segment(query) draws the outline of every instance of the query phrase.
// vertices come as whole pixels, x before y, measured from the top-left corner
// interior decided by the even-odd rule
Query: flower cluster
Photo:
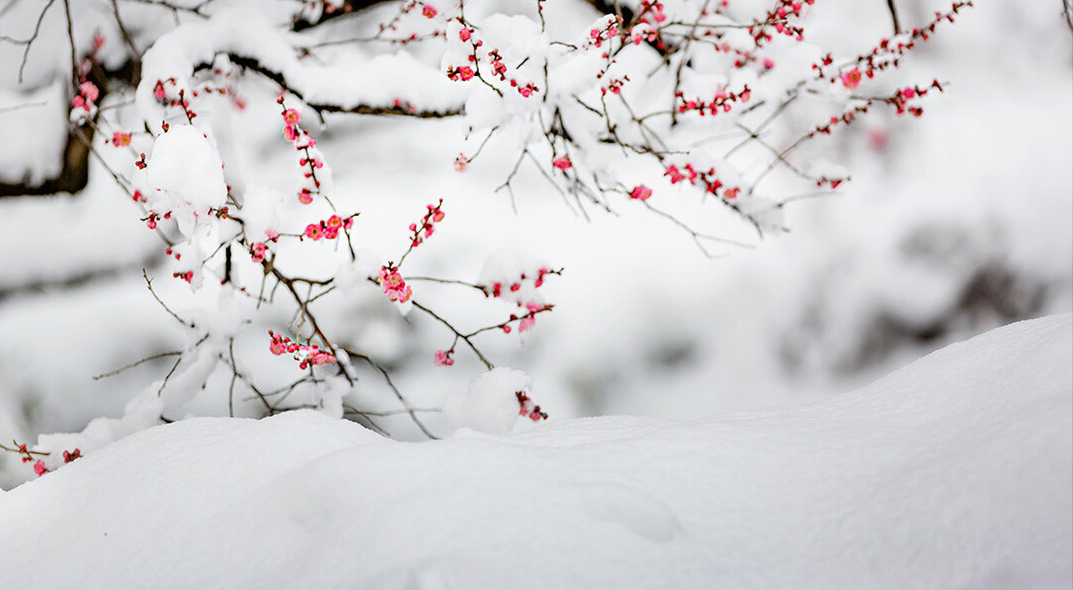
[[[511,314],[508,321],[500,326],[505,333],[510,333],[511,329],[509,323],[518,321],[518,328],[519,332],[524,332],[532,328],[536,320],[536,314],[551,310],[554,306],[545,304],[544,305],[532,302],[527,302],[524,305],[528,313],[519,316],[515,314]]]
[[[804,37],[802,28],[791,21],[792,18],[801,18],[803,6],[813,4],[814,0],[780,0],[773,10],[768,11],[764,20],[758,25],[749,27],[749,31],[758,47],[764,43],[772,40],[773,36],[769,32],[769,25],[779,34],[791,37],[798,41],[802,41]]]
[[[454,352],[453,348],[445,351],[443,350],[436,350],[434,356],[435,360],[434,361],[435,365],[439,367],[445,367],[452,366],[455,361],[451,356]]]
[[[298,199],[303,205],[312,203],[314,195],[320,193],[322,182],[317,176],[317,170],[323,168],[324,162],[316,148],[316,140],[304,129],[299,124],[302,117],[298,110],[286,107],[284,97],[280,96],[277,101],[281,108],[281,116],[284,122],[283,135],[302,154],[298,160],[299,166],[305,168],[304,175],[304,183],[299,192]]]
[[[589,30],[589,41],[593,47],[600,48],[605,41],[609,41],[618,36],[619,32],[618,28],[620,21],[617,16],[610,15],[603,19],[603,23],[597,25]],[[660,13],[662,16],[662,7]]]
[[[81,109],[87,113],[92,112],[95,108],[95,102],[99,96],[99,90],[92,82],[84,80],[78,87],[79,94],[73,97],[72,102],[72,106],[76,109]]]
[[[426,213],[419,225],[416,223],[410,223],[409,228],[413,233],[411,237],[411,247],[416,247],[433,234],[434,230],[434,224],[443,220],[444,214],[441,208],[443,201],[441,198],[436,205],[428,204]]]
[[[658,30],[646,23],[644,23],[634,26],[627,37],[627,39],[635,45],[639,45],[643,42],[655,42],[658,37]]]
[[[695,186],[699,185],[703,187],[706,192],[719,197],[719,191],[724,185],[722,181],[717,178],[715,168],[710,168],[706,171],[697,171],[691,163],[686,163],[683,167],[684,172],[674,165],[668,166],[664,174],[670,178],[671,185],[686,181]],[[736,198],[741,190],[737,187],[723,189],[722,198],[729,200]]]
[[[917,117],[922,116],[924,111],[921,106],[908,104],[910,100],[926,96],[932,88],[942,92],[943,88],[941,84],[936,78],[928,87],[912,86],[897,90],[893,95],[879,100],[884,103],[894,106],[899,116],[909,113]],[[862,104],[858,104],[851,109],[839,115],[832,115],[828,122],[817,126],[808,133],[808,137],[813,137],[818,134],[830,135],[834,127],[841,125],[850,125],[855,119],[857,114],[867,113],[870,108],[877,99],[868,97]],[[846,178],[826,180],[817,184],[833,182],[832,189]]]
[[[613,94],[620,94],[623,84],[631,79],[626,75],[621,78],[612,78],[608,80],[607,84],[601,87],[601,94],[604,95],[609,91]]]
[[[277,242],[279,238],[279,233],[273,229],[270,228],[265,231],[267,241],[256,242],[250,245],[250,250],[251,260],[255,263],[261,263],[265,258],[269,249],[268,242]]]
[[[642,185],[638,185],[632,190],[630,194],[630,198],[638,200],[645,201],[652,196],[652,189],[646,186]]]
[[[179,278],[183,280],[188,283],[193,283],[194,275],[194,271],[188,271],[184,272],[174,272],[172,276],[175,278]]]
[[[390,264],[382,267],[379,273],[378,281],[384,292],[392,302],[405,303],[412,297],[412,290],[405,282],[399,273],[397,267]]]
[[[340,231],[345,230],[349,230],[353,224],[353,215],[344,219],[337,215],[332,215],[328,219],[319,221],[318,223],[307,225],[304,232],[304,236],[316,241],[322,239],[335,239]]]
[[[160,220],[167,220],[171,218],[171,212],[169,211],[162,214],[150,210],[147,215],[148,216],[142,220],[146,222],[147,227],[152,230],[156,229]],[[139,191],[136,197],[136,199],[141,196]]]
[[[299,368],[303,370],[311,366],[327,365],[336,363],[337,359],[331,352],[320,350],[318,345],[300,345],[281,335],[270,330],[269,335],[271,336],[270,351],[273,355],[293,354],[294,360],[299,361]]]
[[[42,459],[35,459],[35,455],[40,456],[48,456],[50,453],[29,450],[26,444],[22,444],[12,441],[15,446],[13,448],[0,444],[0,450],[2,450],[19,454],[23,463],[28,463],[33,462],[33,467],[35,474],[39,477],[51,471]],[[80,449],[76,448],[72,451],[63,451],[63,457],[65,465],[77,459],[82,457]]]
[[[530,277],[525,273],[521,273],[517,280],[506,284],[501,281],[497,281],[493,282],[489,285],[481,285],[480,287],[487,297],[499,298],[505,295],[504,288],[505,286],[510,293],[517,293],[522,289],[523,283]],[[552,274],[557,275],[561,274],[561,269],[557,271],[548,269],[547,267],[540,267],[537,272],[537,276],[533,281],[533,287],[538,288],[543,287],[545,276]],[[519,301],[518,306],[523,305]]]
[[[524,391],[517,391],[516,395],[519,405],[519,415],[527,417],[533,421],[537,421],[548,418],[548,414],[542,411],[539,405],[533,405],[532,401]]]
[[[829,53],[817,64],[812,64],[812,69],[816,70],[819,78],[826,79],[832,83],[841,82],[846,88],[855,89],[863,78],[874,78],[875,72],[898,66],[902,56],[916,46],[917,41],[927,41],[940,22],[947,21],[953,24],[955,15],[964,8],[973,6],[971,1],[955,1],[948,12],[936,12],[934,18],[925,26],[913,29],[908,33],[890,38],[885,38],[868,53],[858,56],[854,61],[851,68],[846,70],[844,65],[835,73],[828,73],[824,68],[834,63],[833,57]]]
[[[684,113],[688,111],[697,111],[700,116],[705,116],[707,112],[714,116],[720,112],[730,112],[732,103],[740,100],[743,104],[747,102],[752,94],[748,85],[744,85],[743,89],[737,93],[729,92],[724,89],[717,91],[709,103],[699,99],[685,99],[683,92],[679,91],[674,95],[681,101],[677,107],[678,113]]]
[[[169,78],[165,80],[158,79],[154,86],[154,96],[161,105],[167,107],[177,107],[181,109],[188,122],[192,124],[193,119],[197,117],[197,113],[192,110],[190,102],[187,98],[185,89],[178,89],[178,93],[172,94],[166,88],[170,86],[174,90],[177,86],[177,82],[175,78]],[[166,132],[168,128],[167,122],[163,122],[162,128]]]
[[[540,91],[539,87],[532,81],[523,84],[514,78],[508,78],[509,69],[498,48],[494,48],[481,56],[483,40],[476,38],[474,29],[467,26],[464,20],[460,18],[459,22],[463,25],[458,34],[461,41],[471,43],[471,53],[466,57],[470,65],[448,65],[447,70],[447,77],[453,81],[468,81],[478,76],[488,84],[487,79],[480,74],[480,63],[483,61],[487,62],[490,68],[492,77],[504,82],[508,82],[510,87],[515,89],[522,96],[527,98]],[[501,92],[497,87],[496,91]]]
[[[450,80],[455,81],[467,81],[473,78],[474,72],[472,68],[468,66],[452,66],[448,68],[447,75]]]
[[[940,92],[944,91],[938,80],[933,80],[930,86],[926,87],[915,86],[907,87],[897,91],[890,97],[884,100],[887,104],[895,106],[897,115],[903,115],[908,112],[919,118],[923,113],[923,107],[908,104],[910,100],[926,96],[931,89],[936,89]]]

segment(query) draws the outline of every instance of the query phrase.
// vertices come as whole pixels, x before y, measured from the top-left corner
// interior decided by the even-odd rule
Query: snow
[[[150,209],[160,212],[172,212],[183,235],[190,235],[200,219],[207,216],[208,209],[221,207],[225,204],[228,190],[223,176],[221,158],[204,134],[192,125],[176,125],[169,131],[160,135],[154,145],[142,183]]]
[[[455,429],[466,428],[493,434],[505,434],[511,431],[519,417],[520,401],[516,395],[519,391],[531,396],[532,388],[532,379],[522,371],[499,366],[472,379],[464,393],[457,393],[450,395],[444,400],[443,414],[448,425]]]
[[[861,390],[815,403],[685,422],[636,417],[608,417],[554,421],[520,433],[497,437],[464,430],[451,439],[417,444],[387,440],[355,424],[304,411],[253,420],[197,418],[140,432],[0,496],[0,569],[11,588],[136,587],[151,579],[158,588],[703,588],[1068,588],[1073,582],[1073,320],[1069,314],[1017,323],[943,349]]]
[[[6,140],[0,143],[0,162],[5,163],[0,168],[0,181],[11,182],[24,182],[32,186],[39,184],[56,175],[60,171],[67,134],[62,126],[55,124],[56,120],[63,121],[66,117],[66,99],[61,81],[56,80],[33,91],[23,93],[0,87],[0,126],[6,129],[27,129],[26,133],[11,134]]]

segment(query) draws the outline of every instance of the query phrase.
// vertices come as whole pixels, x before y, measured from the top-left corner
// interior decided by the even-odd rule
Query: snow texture
[[[1014,324],[948,347],[856,392],[809,405],[689,422],[623,417],[565,420],[506,437],[464,433],[449,440],[417,444],[390,441],[356,425],[304,410],[259,421],[213,418],[192,419],[138,433],[0,496],[0,568],[6,588],[115,588],[152,586],[156,588],[921,588],[1069,588],[1073,580],[1073,380],[1071,315]]]

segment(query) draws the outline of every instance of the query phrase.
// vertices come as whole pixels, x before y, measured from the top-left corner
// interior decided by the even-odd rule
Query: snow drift
[[[1067,588],[1073,583],[1073,337],[1069,314],[1015,324],[943,349],[861,390],[811,405],[690,422],[614,417],[559,421],[508,436],[488,436],[464,430],[450,440],[417,444],[389,441],[357,425],[310,412],[295,412],[260,421],[198,418],[141,432],[0,496],[0,586],[8,588],[775,588]]]

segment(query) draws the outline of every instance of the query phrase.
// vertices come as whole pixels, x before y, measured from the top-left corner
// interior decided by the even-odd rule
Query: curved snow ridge
[[[75,587],[254,588],[1069,588],[1073,577],[1073,316],[1064,315],[1014,324],[939,351],[863,389],[816,404],[686,423],[631,417],[611,417],[554,422],[519,434],[500,437],[470,434],[432,443],[399,443],[312,412],[296,412],[263,420],[195,419],[136,434],[0,497],[0,571],[13,587],[58,588]]]

